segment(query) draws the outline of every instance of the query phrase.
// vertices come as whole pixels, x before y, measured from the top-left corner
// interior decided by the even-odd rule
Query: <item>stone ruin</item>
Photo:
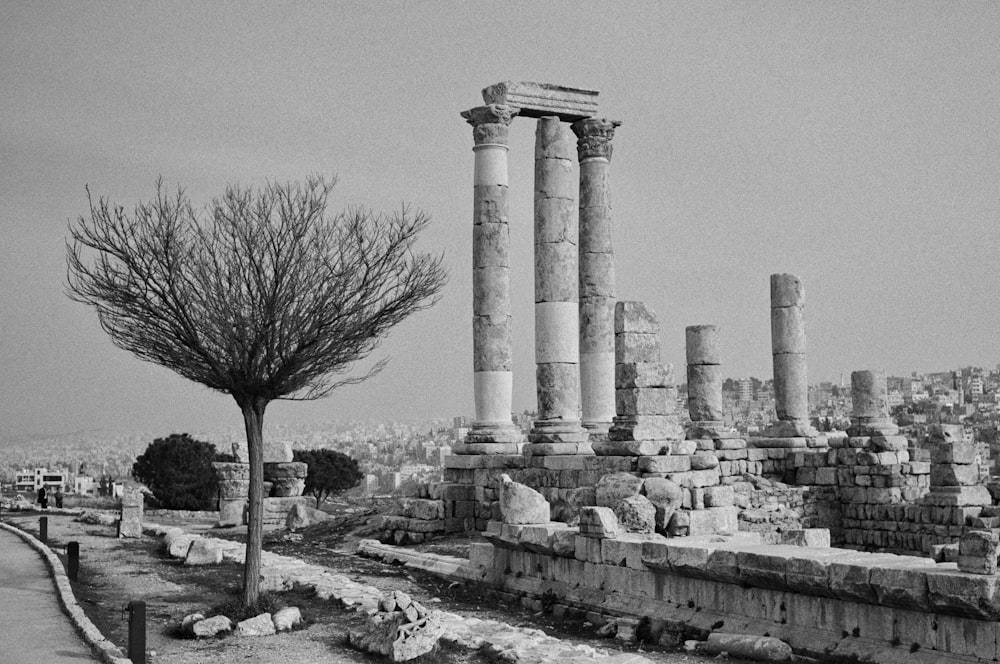
[[[309,498],[303,496],[308,468],[307,464],[293,461],[293,452],[290,442],[265,442],[263,454],[264,460],[264,477],[263,524],[265,528],[283,527],[293,515],[307,511]],[[246,445],[233,444],[233,453],[239,461],[213,463],[219,482],[219,527],[246,525],[247,517],[250,473]]]
[[[471,544],[468,575],[508,599],[538,609],[544,599],[565,615],[580,615],[600,625],[614,620],[627,633],[642,626],[654,639],[680,631],[703,635],[713,632],[779,637],[803,654],[870,661],[955,662],[1000,660],[1000,592],[997,571],[1000,507],[995,507],[972,443],[963,439],[961,427],[937,425],[926,450],[900,433],[889,417],[885,374],[867,369],[851,374],[853,415],[848,435],[818,432],[809,421],[803,283],[793,274],[773,274],[770,279],[771,342],[777,419],[760,435],[745,439],[722,424],[722,331],[710,324],[686,328],[689,423],[682,427],[671,365],[661,364],[658,318],[640,302],[618,301],[615,288],[609,195],[611,142],[620,122],[598,118],[597,91],[508,81],[483,90],[484,104],[461,114],[473,127],[475,164],[473,228],[473,355],[475,420],[464,442],[445,461],[445,483],[408,501],[406,513],[387,518],[397,544],[411,533],[482,532],[488,542]],[[518,117],[535,118],[535,337],[537,418],[526,440],[511,420],[512,374],[507,154],[509,125]],[[580,182],[573,182],[572,137],[575,133]]]

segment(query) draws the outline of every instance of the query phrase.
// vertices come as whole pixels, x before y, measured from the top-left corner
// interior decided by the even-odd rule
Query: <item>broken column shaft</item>
[[[800,278],[789,274],[775,274],[770,277],[771,316],[773,371],[776,415],[779,421],[808,424],[808,390],[806,360],[806,340],[803,310],[804,300],[804,289]]]
[[[542,117],[537,122],[535,152],[535,323],[536,377],[538,415],[529,437],[531,454],[572,454],[586,450],[588,435],[580,424],[579,359],[578,256],[577,252],[578,218],[573,162],[575,150],[569,129],[556,117]]]
[[[713,325],[699,325],[686,327],[686,348],[688,391],[688,410],[693,425],[702,427],[713,426],[721,427],[723,423],[722,392],[723,381],[718,327]]]
[[[579,201],[579,313],[581,396],[583,426],[594,436],[604,437],[615,415],[615,368],[614,313],[616,300],[611,208],[609,192],[610,163],[614,130],[621,123],[604,119],[589,118],[574,123],[571,127],[578,138],[577,147],[580,169]]]
[[[517,453],[520,434],[511,421],[512,403],[511,319],[508,206],[508,170],[507,161],[509,125],[518,110],[492,103],[463,112],[462,116],[473,126],[475,159],[473,241],[473,332],[475,419],[466,439],[466,445],[455,451],[469,453]]]

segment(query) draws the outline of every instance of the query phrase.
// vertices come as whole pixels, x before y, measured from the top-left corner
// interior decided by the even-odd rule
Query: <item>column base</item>
[[[588,434],[589,440],[592,444],[601,442],[605,442],[609,440],[608,433],[612,424],[610,421],[606,422],[600,421],[594,421],[590,422],[584,422],[582,425]]]
[[[899,427],[893,423],[891,419],[887,418],[859,418],[851,417],[852,424],[847,431],[848,435],[852,437],[869,436],[893,436],[899,434]]]
[[[575,443],[565,442],[537,442],[524,445],[522,453],[525,457],[542,456],[571,455],[593,455],[594,452],[591,446],[590,442],[579,442]]]
[[[479,443],[462,443],[452,446],[452,453],[456,455],[521,455],[525,443],[499,443],[495,442]]]
[[[708,439],[717,440],[742,437],[740,433],[732,430],[721,421],[692,421],[686,427],[686,435],[687,439]]]
[[[528,436],[529,443],[589,443],[589,432],[578,422],[569,422],[562,420],[539,420],[534,422],[533,426]]]
[[[760,437],[771,438],[797,438],[802,437],[809,438],[821,436],[820,432],[811,425],[808,420],[780,420],[771,423],[762,433]]]

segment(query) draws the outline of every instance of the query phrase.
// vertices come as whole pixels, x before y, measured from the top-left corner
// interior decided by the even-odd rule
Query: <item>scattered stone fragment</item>
[[[200,613],[188,614],[183,618],[180,624],[180,629],[182,633],[193,635],[194,633],[194,625],[201,621],[205,620],[205,616]]]
[[[264,613],[237,623],[234,631],[237,636],[266,636],[276,633],[275,627],[271,613]]]
[[[289,512],[286,518],[285,527],[289,530],[293,532],[309,526],[312,522],[307,507],[301,504],[295,504]]]
[[[232,621],[228,617],[220,615],[208,618],[200,621],[193,624],[192,633],[197,637],[212,637],[218,634],[231,631],[233,627]]]
[[[656,509],[652,502],[646,496],[635,495],[624,499],[614,511],[619,520],[620,525],[628,532],[639,533],[654,533]]]
[[[219,541],[212,538],[197,538],[190,544],[183,564],[190,566],[201,565],[209,565],[220,564],[223,559],[223,547]]]
[[[276,632],[288,631],[300,623],[302,619],[300,609],[296,607],[286,607],[275,613],[272,618]]]
[[[541,524],[548,523],[550,518],[550,505],[540,493],[529,487],[513,481],[508,474],[503,474],[501,478],[500,491],[500,507],[504,523],[517,524]]]
[[[709,635],[707,641],[700,646],[699,651],[712,655],[718,655],[722,653],[727,653],[731,656],[742,657],[759,661],[778,662],[786,662],[791,661],[793,653],[791,647],[786,643],[775,637],[761,637],[737,634],[725,634],[716,632]]]

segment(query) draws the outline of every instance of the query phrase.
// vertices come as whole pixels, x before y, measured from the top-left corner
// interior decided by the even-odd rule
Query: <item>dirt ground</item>
[[[159,541],[149,536],[136,540],[117,539],[115,527],[84,524],[64,516],[49,515],[49,545],[62,556],[68,541],[80,542],[80,576],[73,588],[79,603],[103,634],[123,649],[127,648],[128,630],[121,608],[133,599],[147,602],[147,663],[152,664],[231,664],[382,662],[386,660],[354,650],[346,642],[348,629],[363,619],[360,615],[297,590],[279,595],[279,601],[302,610],[305,628],[269,637],[247,638],[226,637],[200,640],[180,638],[177,627],[184,616],[211,609],[234,597],[241,583],[241,567],[227,564],[208,567],[186,567],[162,552]],[[322,524],[291,540],[274,536],[266,538],[265,549],[279,554],[293,556],[387,591],[401,589],[431,608],[442,609],[470,617],[490,618],[516,625],[541,629],[548,634],[576,644],[584,644],[610,651],[639,652],[658,664],[704,663],[710,658],[651,646],[626,646],[612,639],[596,638],[593,627],[575,619],[557,619],[548,614],[532,613],[515,606],[499,605],[472,585],[450,583],[435,576],[336,551],[353,530],[356,534],[365,514]],[[450,664],[497,664],[494,656],[445,646],[415,662]],[[435,540],[419,548],[451,555],[462,555],[468,540]],[[38,513],[4,514],[4,520],[37,535]],[[241,539],[243,534],[232,530],[212,530],[209,522],[193,523],[189,520],[183,524],[185,528],[197,527],[214,536]],[[156,522],[172,526],[169,519],[157,517]]]

